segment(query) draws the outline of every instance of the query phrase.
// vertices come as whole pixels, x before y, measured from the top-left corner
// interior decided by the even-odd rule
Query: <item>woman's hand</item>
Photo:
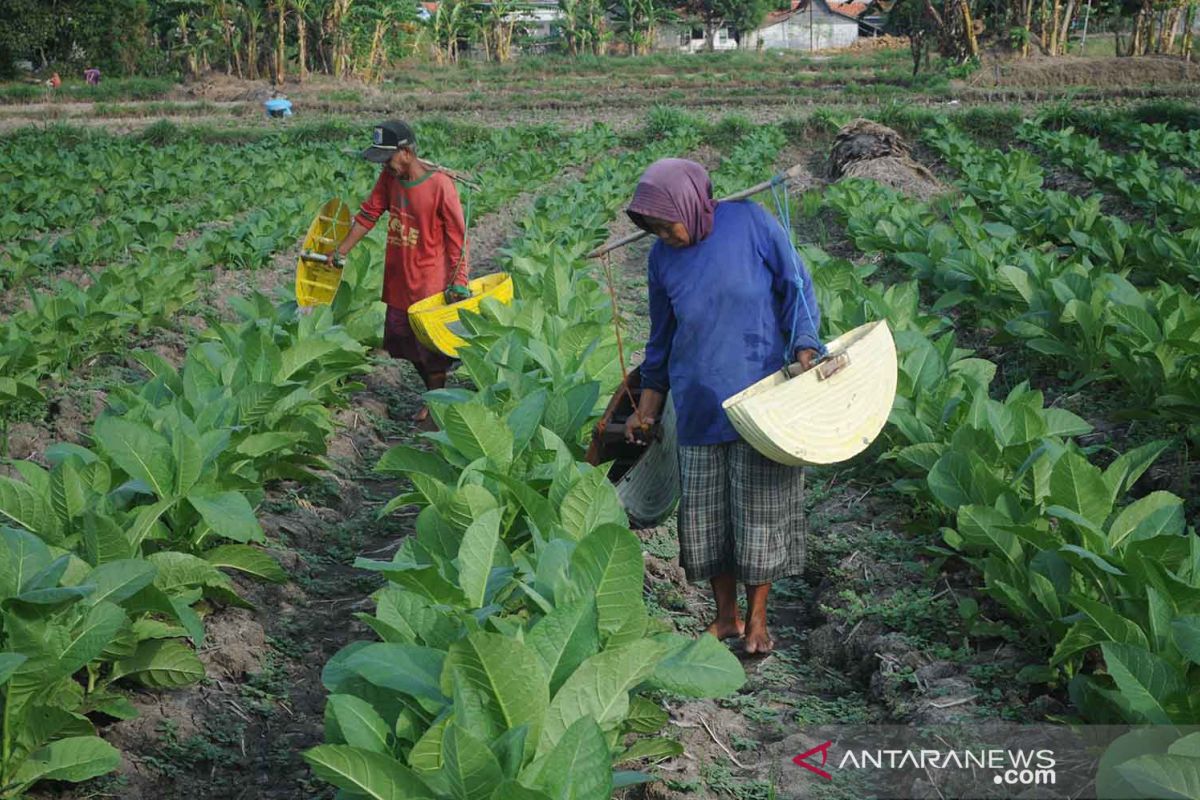
[[[634,413],[627,420],[625,424],[625,440],[630,443],[645,445],[649,444],[648,432],[654,424],[656,420],[652,418]]]
[[[797,349],[794,355],[794,361],[800,365],[802,373],[808,371],[819,358],[819,353],[814,349]]]

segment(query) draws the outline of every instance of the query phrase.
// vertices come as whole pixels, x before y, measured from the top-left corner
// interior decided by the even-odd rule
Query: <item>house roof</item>
[[[849,2],[835,2],[831,0],[828,4],[829,9],[835,13],[855,19],[857,19],[864,14],[869,6],[868,2],[855,1]]]
[[[785,20],[801,8],[805,4],[803,0],[791,0],[791,5],[789,9],[769,12],[760,27],[769,27]]]

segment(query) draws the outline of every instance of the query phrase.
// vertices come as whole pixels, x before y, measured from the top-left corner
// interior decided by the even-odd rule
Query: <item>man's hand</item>
[[[819,353],[813,349],[797,349],[794,355],[794,361],[800,365],[802,373],[808,371],[819,358]]]
[[[649,445],[649,432],[656,420],[651,418],[634,413],[627,420],[625,424],[625,440],[630,443],[645,445]]]
[[[444,293],[444,298],[447,303],[450,304],[471,298],[471,291],[468,285],[455,284],[448,287]]]
[[[331,255],[329,261],[328,260],[329,265],[339,270],[344,268],[346,255],[338,251],[334,251]]]

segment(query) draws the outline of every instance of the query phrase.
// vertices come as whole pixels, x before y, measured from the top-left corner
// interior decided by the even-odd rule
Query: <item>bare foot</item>
[[[429,416],[429,410],[427,406],[422,406],[418,411],[413,414],[412,419],[413,422],[418,423],[424,422]]]
[[[711,634],[719,640],[743,637],[745,630],[745,625],[743,621],[735,618],[734,620],[715,620],[706,630],[707,633]]]
[[[765,624],[752,624],[746,627],[744,643],[744,649],[747,654],[756,655],[767,655],[773,651],[774,643]]]

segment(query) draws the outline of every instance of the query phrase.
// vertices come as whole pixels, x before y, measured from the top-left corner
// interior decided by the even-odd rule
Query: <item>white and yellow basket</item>
[[[723,406],[733,426],[750,445],[772,461],[793,466],[830,464],[846,461],[866,449],[879,434],[890,415],[897,384],[897,356],[891,332],[885,320],[860,326],[827,344],[828,358],[811,370],[793,377],[780,370],[723,402]]]

